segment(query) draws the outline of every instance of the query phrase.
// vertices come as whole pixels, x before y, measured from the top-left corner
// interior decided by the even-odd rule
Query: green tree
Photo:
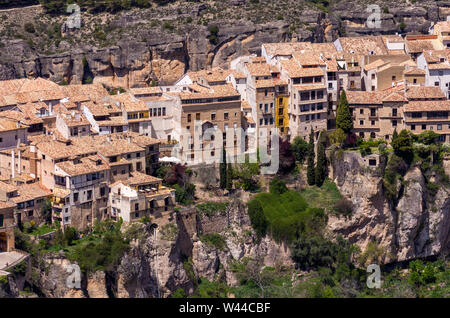
[[[393,141],[398,137],[398,133],[396,128],[395,127],[392,137],[392,141]]]
[[[338,106],[336,121],[337,128],[339,128],[343,130],[346,134],[349,134],[353,128],[353,121],[349,106],[346,95],[345,90],[343,90],[341,94]]]
[[[222,149],[222,159],[219,166],[220,180],[220,187],[221,189],[225,189],[226,187],[227,179],[226,181],[227,173],[226,169],[227,171],[226,154],[224,146]]]
[[[310,133],[308,150],[307,167],[307,180],[309,185],[314,185],[315,183],[315,170],[314,163],[315,159],[314,144],[314,131],[312,128]]]
[[[300,162],[301,163],[303,163],[308,154],[308,144],[302,137],[298,136],[294,138],[292,145],[292,149],[294,153],[296,160]]]
[[[226,173],[226,188],[229,192],[230,191],[232,190],[233,182],[233,171],[231,163],[228,163]]]
[[[315,184],[320,187],[323,183],[324,182],[326,177],[327,177],[327,170],[328,172],[327,165],[327,159],[326,157],[324,144],[321,141],[318,146],[317,157],[317,161],[315,171]]]
[[[251,200],[248,204],[248,212],[251,223],[256,233],[259,238],[265,236],[267,230],[268,222],[261,204],[258,200]]]
[[[414,153],[413,152],[413,140],[410,132],[404,129],[399,134],[393,141],[392,139],[391,146],[393,147],[394,151],[395,154],[402,158],[408,163],[412,161]]]

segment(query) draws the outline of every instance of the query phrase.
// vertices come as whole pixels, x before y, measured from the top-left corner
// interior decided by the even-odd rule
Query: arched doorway
[[[8,245],[7,242],[7,236],[5,232],[0,232],[0,252],[7,252]]]

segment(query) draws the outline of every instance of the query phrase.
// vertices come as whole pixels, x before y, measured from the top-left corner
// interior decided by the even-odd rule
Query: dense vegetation
[[[287,189],[280,180],[274,179],[270,185],[270,193],[261,193],[255,196],[255,198],[248,203],[249,209],[249,215],[253,226],[257,234],[262,236],[268,233],[277,241],[290,243],[304,233],[306,233],[324,222],[326,218],[323,209],[309,207],[307,203],[299,193],[295,191]]]
[[[130,9],[134,7],[141,8],[147,8],[152,6],[152,3],[161,4],[170,2],[170,0],[105,0],[101,1],[93,0],[79,0],[76,2],[83,10],[88,10],[93,13],[98,12],[106,11],[111,12],[116,12],[122,10],[126,10]],[[39,0],[48,13],[61,13],[65,12],[66,6],[74,2],[67,0]]]

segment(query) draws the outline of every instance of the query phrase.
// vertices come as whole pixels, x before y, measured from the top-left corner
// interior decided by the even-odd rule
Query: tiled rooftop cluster
[[[95,219],[124,217],[128,222],[153,213],[173,212],[173,190],[162,186],[161,180],[153,176],[160,156],[170,157],[170,146],[185,139],[186,131],[194,133],[194,121],[200,120],[204,128],[243,128],[250,137],[246,150],[255,149],[261,128],[277,128],[283,138],[308,137],[310,131],[334,130],[340,93],[345,90],[354,120],[354,132],[362,138],[391,138],[393,130],[406,128],[416,133],[432,129],[441,135],[441,141],[450,141],[450,26],[449,22],[439,22],[425,35],[387,35],[356,37],[342,37],[331,43],[291,42],[287,43],[263,43],[260,56],[244,55],[230,61],[228,69],[218,68],[188,72],[172,85],[128,88],[112,95],[100,84],[59,85],[42,78],[0,81],[0,209],[13,209],[25,219],[40,219],[39,210],[46,198],[51,198],[54,218],[62,221],[63,226],[72,225],[83,228],[92,224]],[[192,159],[198,154],[187,151]],[[220,155],[211,151],[211,157]]]

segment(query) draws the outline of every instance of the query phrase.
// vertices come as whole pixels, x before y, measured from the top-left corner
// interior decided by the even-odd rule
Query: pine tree
[[[227,167],[226,176],[226,189],[229,191],[233,190],[232,189],[233,182],[232,181],[233,174],[232,167],[231,163],[228,163]]]
[[[315,170],[314,163],[315,159],[314,144],[314,131],[312,128],[311,131],[309,139],[309,145],[307,163],[307,180],[309,185],[314,185],[315,183]]]
[[[337,128],[339,128],[343,130],[346,134],[350,133],[353,128],[353,121],[349,106],[346,95],[345,90],[343,90],[341,94],[337,111],[336,122]]]
[[[220,178],[220,187],[221,189],[225,189],[226,187],[226,172],[227,168],[226,161],[226,155],[225,148],[223,148],[222,151],[222,156],[219,168]]]
[[[319,142],[317,153],[317,162],[315,170],[315,181],[316,185],[320,187],[323,183],[324,182],[326,177],[327,177],[327,161],[326,157],[324,144],[321,142]]]

